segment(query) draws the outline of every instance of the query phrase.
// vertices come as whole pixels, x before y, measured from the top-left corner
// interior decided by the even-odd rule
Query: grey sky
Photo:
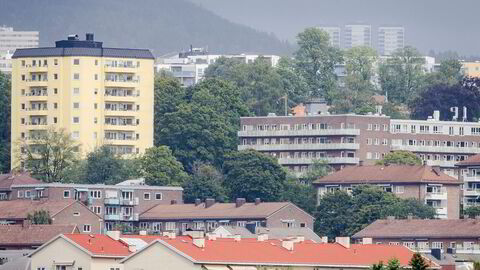
[[[293,41],[296,34],[306,27],[320,25],[343,25],[349,23],[361,22],[370,24],[374,27],[385,24],[399,24],[406,27],[406,43],[416,47],[424,53],[433,48],[436,52],[440,51],[453,50],[466,55],[480,55],[480,39],[479,30],[480,20],[478,14],[480,7],[480,0],[190,0],[234,22],[247,25],[258,30],[275,33],[279,38]]]

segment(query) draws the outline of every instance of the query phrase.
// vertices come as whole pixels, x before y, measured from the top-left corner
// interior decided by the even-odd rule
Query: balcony
[[[104,217],[105,221],[138,221],[139,219],[139,215],[140,214],[136,213],[131,215],[117,214],[105,214]]]
[[[131,199],[113,198],[105,198],[104,200],[104,204],[107,205],[118,205],[131,206],[135,206],[139,204],[139,198],[137,197],[133,198],[135,199]]]
[[[408,145],[392,145],[391,148],[393,150],[402,150],[414,152],[439,153],[458,153],[473,154],[480,153],[480,148],[472,147],[458,147],[436,146],[428,146]]]
[[[440,160],[426,160],[428,166],[434,166],[447,167],[454,168],[456,163],[458,163],[458,161],[454,161]]]
[[[425,196],[425,199],[428,200],[447,200],[447,192],[445,191],[441,191],[443,192],[427,192]]]
[[[259,151],[287,151],[304,150],[308,151],[323,150],[359,150],[359,143],[335,143],[321,144],[323,143],[313,144],[307,143],[305,144],[279,144],[247,145],[239,145],[238,148],[239,151],[249,149],[253,149]]]
[[[330,164],[358,164],[359,162],[359,158],[353,157],[328,157],[324,158],[280,158],[278,159],[278,163],[282,165],[298,165],[305,164],[307,165],[312,164],[316,160],[325,160]]]
[[[341,135],[348,136],[356,136],[360,135],[360,129],[320,129],[310,130],[304,129],[306,130],[261,130],[241,131],[237,131],[238,137],[274,137],[305,136],[343,136]]]
[[[118,214],[105,214],[104,217],[105,221],[120,221],[122,220],[122,216]]]
[[[480,182],[480,175],[476,176],[464,176],[463,179],[464,182]]]
[[[463,191],[464,196],[473,196],[475,197],[480,196],[480,189],[476,189],[468,188]]]
[[[179,78],[195,78],[196,76],[195,72],[193,71],[172,71],[174,77]]]
[[[32,87],[40,86],[41,87],[46,87],[48,83],[48,81],[47,79],[37,80],[27,79],[26,82],[27,82],[27,86]]]
[[[448,212],[446,207],[438,207],[440,208],[435,208],[437,217],[440,218],[446,218]]]

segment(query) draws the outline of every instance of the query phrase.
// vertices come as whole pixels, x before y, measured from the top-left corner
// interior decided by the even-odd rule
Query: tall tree
[[[480,216],[480,206],[470,206],[470,207],[465,208],[463,213],[465,217],[471,218],[475,218],[479,216]]]
[[[306,79],[311,92],[311,96],[319,97],[323,97],[330,101],[336,88],[336,76],[334,72],[335,65],[342,62],[342,55],[339,49],[330,45],[329,40],[329,34],[317,28],[312,27],[306,29],[297,35],[297,41],[299,48],[295,53],[295,58],[297,69],[302,76]]]
[[[46,132],[39,133],[32,137],[28,141],[22,140],[19,141],[18,158],[21,164],[16,165],[20,167],[22,163],[25,169],[31,173],[33,177],[46,182],[63,182],[67,168],[78,160],[78,154],[80,145],[75,142],[68,133],[66,133],[63,129],[57,130],[52,128],[47,130]]]
[[[316,202],[316,189],[309,183],[302,183],[298,178],[288,172],[287,175],[284,187],[284,192],[282,196],[282,200],[291,202],[302,209],[311,214],[315,212],[317,200]]]
[[[209,164],[195,164],[192,177],[185,181],[183,185],[184,190],[183,194],[184,202],[187,203],[193,203],[197,199],[205,200],[207,198],[213,198],[219,202],[226,202],[228,199],[226,190],[223,186],[224,178],[223,174],[214,167]]]
[[[142,171],[145,178],[145,183],[149,185],[164,186],[180,186],[189,178],[188,174],[184,170],[182,164],[176,160],[168,146],[158,146],[156,147],[148,148],[143,156],[140,158],[141,162]]]
[[[463,79],[462,66],[461,62],[456,59],[449,59],[441,62],[438,71],[427,74],[426,81],[427,85],[436,85],[440,84],[451,85],[456,85]]]
[[[0,72],[0,123],[2,123],[0,126],[0,173],[10,171],[10,157],[11,153],[10,149],[11,139],[10,127],[11,119],[10,121],[11,109],[11,97],[10,99],[11,91],[11,83],[10,79],[7,75]]]
[[[228,189],[230,194],[230,199],[234,200],[237,198],[245,198],[251,202],[256,198],[260,198],[264,201],[276,201],[281,200],[284,188],[286,173],[275,158],[253,150],[246,150],[244,151],[235,151],[228,154],[224,163],[225,185]]]
[[[37,210],[32,213],[28,213],[27,217],[27,221],[28,220],[33,224],[39,225],[40,224],[52,224],[52,219],[49,212],[45,210]]]
[[[409,263],[410,267],[411,265],[412,270],[425,270],[428,268],[428,264],[420,253],[415,253],[412,257]]]
[[[393,54],[391,58],[388,59],[379,65],[379,77],[380,83],[383,93],[388,96],[389,101],[406,104],[417,96],[424,87],[424,68],[425,60],[415,48],[407,46],[403,49],[401,49]]]
[[[353,220],[352,219],[354,208],[353,197],[344,191],[337,191],[335,192],[325,194],[319,201],[315,215],[315,231],[319,234],[328,236],[329,238],[333,238],[337,236],[347,236],[350,232],[350,224]]]
[[[397,151],[394,151],[387,154],[385,156],[382,160],[377,160],[376,165],[396,164],[399,165],[422,165],[422,160],[413,153],[409,151],[406,151],[401,150]]]

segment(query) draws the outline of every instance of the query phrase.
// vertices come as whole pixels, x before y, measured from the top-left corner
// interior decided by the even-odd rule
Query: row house
[[[141,214],[139,221],[139,228],[148,232],[157,233],[166,231],[181,234],[187,231],[198,231],[213,232],[217,227],[227,225],[241,227],[252,226],[259,227],[308,228],[313,229],[313,224],[314,218],[310,215],[290,202],[262,202],[258,199],[251,203],[247,203],[245,199],[241,198],[237,198],[235,203],[216,203],[214,199],[206,199],[203,204],[199,199],[193,204],[180,204],[158,205]]]
[[[352,237],[355,241],[360,242],[365,238],[370,238],[374,244],[380,244],[397,246],[402,245],[419,252],[426,253],[430,253],[432,249],[439,249],[444,253],[448,253],[455,254],[457,260],[468,259],[471,255],[480,254],[480,220],[476,219],[458,219],[440,220],[438,219],[430,220],[408,219],[400,220],[392,218],[376,221],[357,233]]]
[[[436,208],[437,218],[446,219],[458,219],[460,215],[461,187],[462,182],[444,173],[437,167],[410,165],[372,165],[370,166],[350,166],[314,181],[313,184],[317,190],[317,196],[318,200],[328,192],[333,192],[337,190],[344,190],[349,192],[356,186],[366,184],[376,185],[382,188],[385,192],[390,192],[401,198],[413,198],[433,207]]]
[[[73,184],[51,183],[43,183],[39,184],[11,185],[12,192],[11,197],[12,200],[56,200],[64,201],[73,200],[82,202],[96,214],[104,218],[106,230],[111,230],[122,224],[128,227],[133,227],[134,223],[139,221],[139,215],[148,209],[160,204],[170,204],[172,201],[182,203],[183,189],[180,187],[168,187],[141,185],[115,185],[93,184]]]

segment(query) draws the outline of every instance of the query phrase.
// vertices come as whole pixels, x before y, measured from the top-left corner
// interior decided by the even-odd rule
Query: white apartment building
[[[378,28],[378,45],[377,43],[378,51],[379,55],[390,55],[397,50],[404,48],[405,44],[405,31],[404,27],[400,26],[383,26]]]
[[[14,31],[13,27],[0,26],[0,52],[14,51],[18,48],[34,48],[38,47],[39,43],[39,31]]]
[[[0,72],[5,73],[9,73],[9,75],[12,71],[12,58],[13,54],[11,51],[7,51],[3,53],[0,52]]]
[[[357,24],[352,24],[350,25],[345,25],[344,38],[344,48],[347,49],[358,46],[367,46],[371,48],[372,44],[371,25]]]
[[[326,32],[327,33],[328,33],[330,40],[330,45],[335,47],[340,48],[341,33],[341,29],[340,27],[332,26],[319,26],[317,28]]]

